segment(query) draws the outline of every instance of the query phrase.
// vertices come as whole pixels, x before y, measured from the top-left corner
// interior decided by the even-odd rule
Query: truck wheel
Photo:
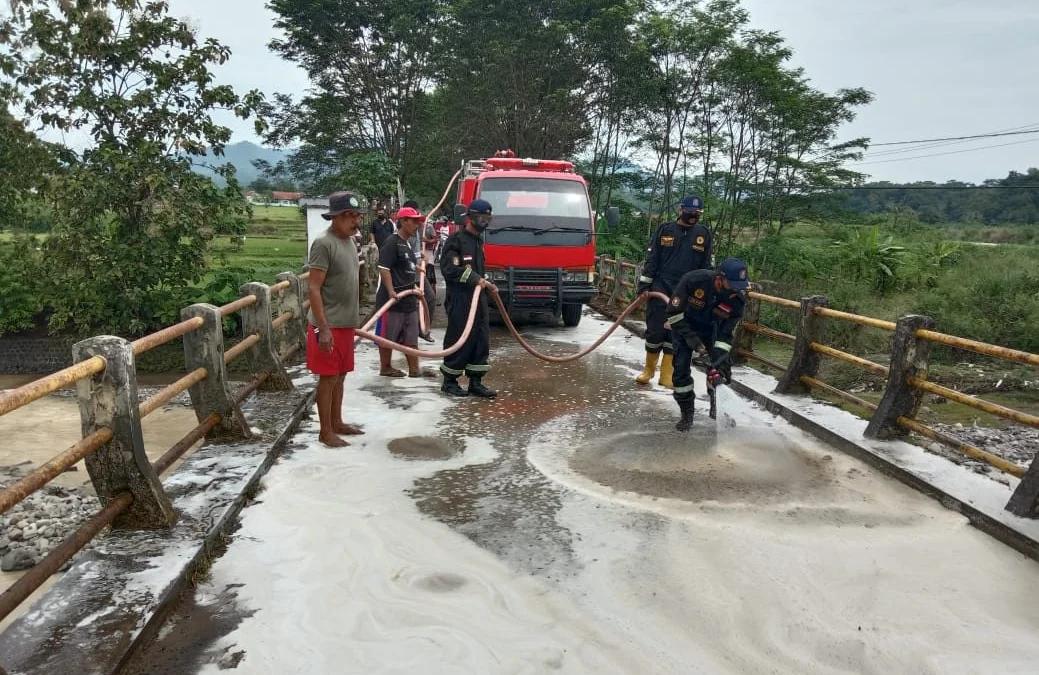
[[[564,304],[561,311],[563,322],[566,327],[576,327],[580,322],[583,308],[581,304]]]

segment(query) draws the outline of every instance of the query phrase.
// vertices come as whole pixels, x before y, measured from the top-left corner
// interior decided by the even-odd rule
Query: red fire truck
[[[584,306],[596,295],[595,274],[595,223],[585,179],[575,172],[573,164],[567,161],[517,158],[512,151],[500,151],[493,158],[467,161],[459,180],[455,213],[455,222],[463,225],[467,205],[477,197],[492,203],[494,219],[485,234],[486,277],[499,287],[501,297],[512,318],[520,314],[547,313],[562,319],[565,326],[578,326]],[[620,218],[617,209],[609,209],[608,218],[611,227]]]

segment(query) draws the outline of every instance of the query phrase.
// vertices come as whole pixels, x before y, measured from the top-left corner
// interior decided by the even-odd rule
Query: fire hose
[[[421,358],[442,358],[458,351],[467,339],[474,325],[482,288],[477,286],[473,296],[466,324],[462,334],[456,343],[443,350],[423,350],[405,346],[369,332],[371,328],[379,318],[403,297],[410,295],[417,295],[420,302],[425,303],[421,289],[413,289],[397,294],[397,298],[391,298],[357,331],[358,341],[363,338],[371,340],[383,347]],[[598,348],[623,322],[637,307],[650,297],[656,297],[666,301],[670,298],[661,292],[651,292],[639,296],[630,303],[601,337],[589,346],[573,354],[565,356],[554,356],[540,353],[526,341],[515,327],[500,297],[496,293],[492,296],[509,331],[525,351],[543,361],[554,363],[567,363],[583,358]]]

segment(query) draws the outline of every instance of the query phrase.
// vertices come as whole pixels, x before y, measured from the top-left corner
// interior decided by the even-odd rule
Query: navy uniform
[[[690,271],[709,268],[711,264],[713,237],[710,229],[698,221],[704,205],[699,197],[691,196],[683,199],[679,220],[661,224],[653,235],[647,254],[647,259],[639,281],[638,292],[656,291],[670,295],[683,275]],[[672,388],[673,359],[671,334],[665,327],[667,302],[652,297],[646,304],[646,359],[644,371],[635,379],[640,384],[647,384],[652,380],[661,352],[663,352],[659,382],[661,386]]]
[[[483,200],[475,200],[469,205],[467,226],[449,237],[444,245],[441,258],[441,271],[446,284],[445,308],[448,322],[444,342],[445,349],[455,344],[464,331],[476,287],[484,282],[485,260],[481,235],[491,221],[491,205]],[[444,379],[441,391],[458,396],[474,395],[485,398],[494,398],[497,393],[482,384],[482,379],[489,370],[489,316],[487,290],[480,296],[473,327],[467,340],[461,348],[444,359],[441,369]],[[458,376],[468,375],[469,383],[468,392],[458,384]],[[475,234],[470,231],[470,226],[479,232]]]
[[[704,351],[709,354],[711,369],[708,374],[708,386],[712,387],[719,382],[731,380],[731,368],[729,361],[733,333],[743,314],[746,291],[749,285],[746,265],[741,260],[730,258],[722,262],[716,270],[697,270],[685,274],[676,285],[666,311],[673,335],[674,363],[674,396],[682,415],[676,427],[679,431],[686,431],[691,427],[694,402],[694,391],[691,367],[693,358]]]

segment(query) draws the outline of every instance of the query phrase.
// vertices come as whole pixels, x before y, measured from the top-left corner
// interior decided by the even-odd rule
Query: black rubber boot
[[[675,395],[675,399],[679,407],[681,415],[680,419],[675,428],[681,432],[685,432],[689,431],[692,425],[694,409],[694,397],[690,394],[688,397],[684,396],[681,398]]]
[[[441,390],[442,392],[453,396],[464,397],[469,396],[469,392],[464,389],[459,385],[457,376],[451,376],[445,375]]]
[[[480,377],[474,377],[470,377],[468,392],[471,395],[483,398],[491,399],[496,398],[497,392],[488,388],[482,384]]]

